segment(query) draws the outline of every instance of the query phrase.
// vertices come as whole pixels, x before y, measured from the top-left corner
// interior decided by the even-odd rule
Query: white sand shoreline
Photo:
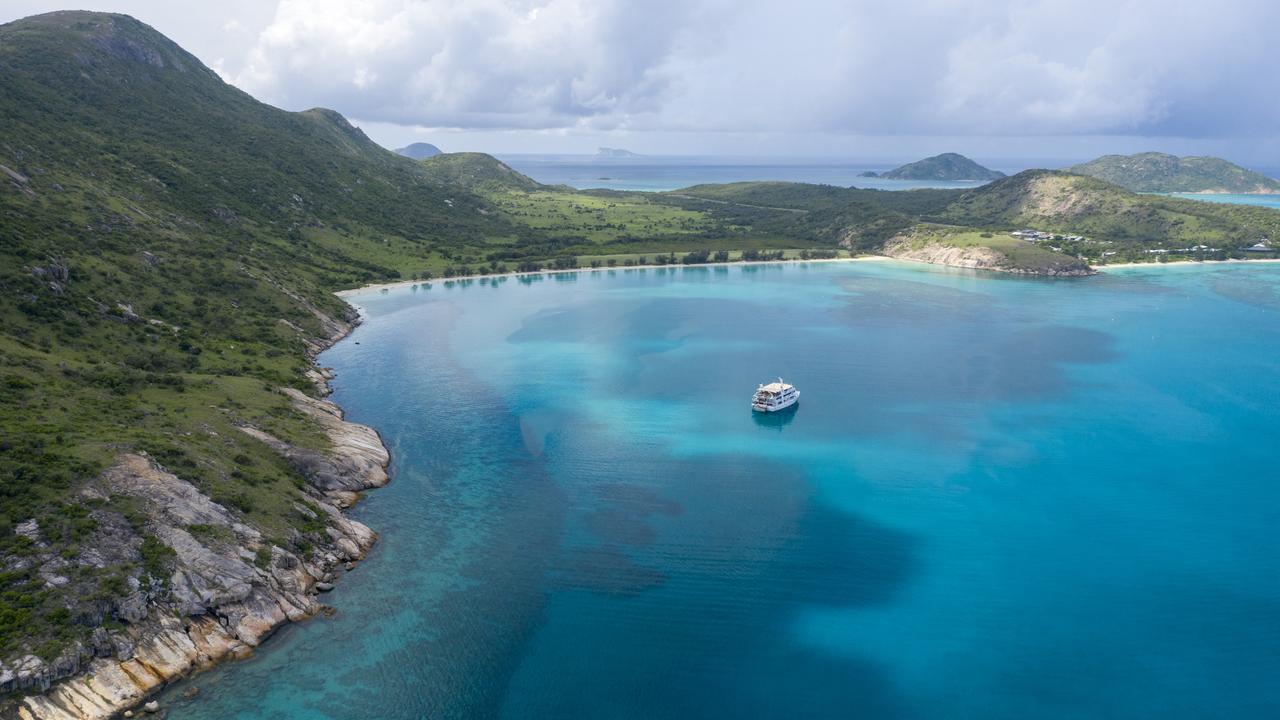
[[[1238,264],[1273,263],[1280,262],[1280,258],[1259,258],[1255,259],[1200,260],[1180,260],[1165,262],[1156,261],[1135,263],[1122,263],[1093,266],[1095,270],[1102,271],[1113,269],[1142,268],[1151,267],[1168,267],[1192,265]]]
[[[418,285],[495,278],[539,276],[575,273],[591,273],[611,271],[626,271],[648,269],[685,269],[689,268],[794,264],[844,262],[893,261],[897,259],[874,254],[854,257],[744,261],[712,262],[685,265],[680,263],[661,265],[654,264],[606,267],[584,267],[565,269],[547,269],[530,272],[511,272],[399,281],[388,283],[379,283],[334,292],[336,296],[344,298],[365,294],[371,292]]]
[[[437,283],[516,277],[541,276],[574,273],[590,273],[656,269],[681,269],[705,267],[749,266],[766,265],[786,265],[812,263],[853,262],[902,262],[944,266],[910,259],[878,255],[862,255],[857,257],[715,262],[702,263],[689,265],[679,264],[658,265],[654,264],[606,267],[583,267],[567,269],[547,269],[530,272],[511,272],[399,281],[384,283],[377,283],[334,292],[336,296],[346,298],[384,290]],[[1280,263],[1280,258],[1260,258],[1254,259],[1202,260],[1180,260],[1165,262],[1146,262],[1094,265],[1092,269],[1102,272],[1115,269],[1171,267],[1193,265],[1261,263]]]

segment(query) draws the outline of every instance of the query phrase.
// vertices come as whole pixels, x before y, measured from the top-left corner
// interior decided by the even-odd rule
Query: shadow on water
[[[767,428],[779,432],[794,421],[800,405],[796,404],[780,411],[770,412],[752,412],[752,418],[756,425],[763,428]]]
[[[797,637],[793,622],[805,609],[826,608],[853,611],[891,604],[917,571],[916,542],[910,535],[817,502],[807,479],[783,465],[729,456],[681,463],[681,479],[661,493],[641,492],[623,482],[602,493],[591,531],[600,542],[569,549],[554,574],[560,584],[541,638],[530,645],[503,707],[502,717],[596,718],[624,709],[624,717],[665,718],[708,717],[902,718],[904,706],[883,666],[852,648],[835,655],[812,647]],[[647,477],[662,469],[657,465],[634,470]]]

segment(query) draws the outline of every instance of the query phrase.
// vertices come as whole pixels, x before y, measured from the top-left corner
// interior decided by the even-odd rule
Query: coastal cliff
[[[49,663],[31,654],[0,663],[0,692],[33,691],[3,713],[26,720],[95,720],[109,718],[138,705],[167,684],[220,661],[244,657],[281,625],[328,611],[317,595],[332,589],[340,570],[352,570],[378,539],[372,529],[343,515],[342,510],[357,502],[360,491],[386,485],[389,454],[375,430],[346,420],[335,403],[284,387],[292,408],[313,423],[328,439],[324,451],[295,446],[249,424],[237,429],[265,444],[296,469],[307,485],[302,489],[308,500],[294,505],[318,530],[309,542],[296,535],[291,543],[276,544],[232,509],[217,502],[143,452],[123,452],[110,467],[78,491],[87,502],[125,499],[136,511],[131,518],[102,508],[92,542],[84,543],[83,557],[32,556],[41,574],[58,586],[60,573],[80,565],[134,559],[145,567],[148,553],[168,555],[171,573],[160,582],[139,572],[122,583],[119,596],[101,598],[100,615],[116,622],[99,624],[89,643],[76,643]],[[309,343],[310,356],[349,333],[351,323],[328,320],[331,336]],[[321,396],[328,394],[329,371],[320,367],[309,373]],[[39,527],[24,528],[37,539]]]

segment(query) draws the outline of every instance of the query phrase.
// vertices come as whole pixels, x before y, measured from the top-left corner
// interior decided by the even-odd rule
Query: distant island
[[[641,157],[641,155],[626,149],[619,148],[599,147],[595,154],[596,157],[605,158],[628,158]]]
[[[442,154],[441,150],[432,144],[423,142],[417,142],[396,150],[397,154],[417,160],[435,156]]]
[[[1070,172],[1099,178],[1137,192],[1164,193],[1208,193],[1263,194],[1280,193],[1280,182],[1222,159],[1214,157],[1180,157],[1155,151],[1130,155],[1108,155],[1065,169]]]
[[[870,178],[874,178],[879,177],[879,173],[873,171],[867,170],[869,171],[864,171],[858,174],[857,177]]]
[[[991,181],[1005,177],[1004,173],[989,169],[960,154],[954,153],[945,153],[907,164],[879,175],[883,179],[945,181]],[[873,174],[862,173],[863,177],[873,177]]]

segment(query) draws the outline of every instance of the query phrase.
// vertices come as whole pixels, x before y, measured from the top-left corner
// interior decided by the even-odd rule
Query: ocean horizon
[[[172,718],[870,717],[881,718],[1270,717],[1279,713],[1280,553],[1273,542],[1280,501],[1270,434],[1280,419],[1280,267],[1248,263],[1119,269],[1077,280],[1026,278],[892,262],[848,262],[626,270],[436,282],[353,295],[367,321],[320,359],[337,370],[334,398],[353,420],[378,427],[393,454],[392,484],[371,494],[351,513],[383,536],[371,555],[327,597],[338,613],[285,629],[251,658],[201,674],[162,698]],[[779,375],[803,391],[799,407],[780,416],[750,413],[750,391]],[[195,700],[180,697],[186,684],[201,688]]]
[[[731,156],[643,155],[619,158],[568,154],[498,154],[499,158],[518,171],[543,184],[567,186],[582,190],[597,189],[650,192],[667,192],[697,185],[760,181],[805,183],[897,191],[921,188],[968,189],[983,186],[985,182],[894,180],[860,176],[865,172],[883,173],[903,164],[909,160],[862,159],[849,157],[776,156]],[[1091,158],[994,159],[975,158],[981,165],[1012,175],[1028,169],[1061,169]],[[1221,203],[1280,207],[1280,195],[1172,193],[1173,197]],[[1280,169],[1261,168],[1260,172],[1272,177],[1280,176]]]
[[[518,154],[498,154],[499,158],[515,169],[544,184],[569,186],[579,189],[604,189],[655,192],[676,190],[698,184],[761,181],[794,182],[891,190],[907,190],[917,188],[938,188],[961,189],[979,187],[984,182],[916,181],[860,177],[861,173],[868,171],[880,173],[896,168],[905,162],[843,158],[764,156],[641,156],[626,158],[613,158],[584,155]],[[1004,166],[988,165],[994,169],[1012,173],[1026,168],[1008,170]]]

